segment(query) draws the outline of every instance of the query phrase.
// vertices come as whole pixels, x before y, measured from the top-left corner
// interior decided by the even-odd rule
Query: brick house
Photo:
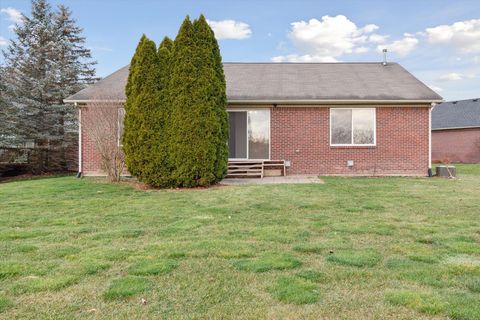
[[[281,163],[287,174],[351,175],[389,175],[426,176],[431,162],[431,105],[440,102],[442,98],[397,63],[224,63],[224,70],[226,79],[230,130],[229,145],[229,158],[231,165],[258,164],[263,167]],[[107,101],[113,103],[112,116],[119,116],[119,124],[123,115],[122,106],[125,100],[124,89],[128,74],[128,65],[100,81],[64,100],[79,107],[80,122],[95,121],[88,104],[94,101]],[[85,175],[101,175],[98,155],[87,131],[81,125],[80,132],[79,171]]]
[[[432,111],[432,159],[436,162],[480,163],[480,100],[478,99],[471,99],[458,101],[446,102],[436,105]]]

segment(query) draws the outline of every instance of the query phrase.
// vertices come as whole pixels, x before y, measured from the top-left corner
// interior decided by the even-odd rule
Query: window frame
[[[246,112],[247,114],[247,129],[246,136],[247,146],[246,144],[247,152],[247,157],[245,158],[228,158],[229,161],[267,161],[271,160],[271,150],[272,144],[271,139],[272,135],[271,134],[272,130],[271,119],[271,115],[272,111],[271,108],[244,108],[240,107],[238,108],[227,108],[227,112]],[[268,111],[269,134],[269,152],[268,159],[260,159],[254,158],[250,159],[249,156],[249,142],[248,137],[249,139],[248,133],[249,135],[248,116],[248,112],[250,111]]]
[[[330,134],[329,141],[331,147],[375,147],[377,142],[376,131],[376,108],[374,107],[366,108],[344,107],[342,108],[330,108],[329,115],[329,136]],[[356,144],[352,142],[354,142],[354,123],[353,118],[354,110],[366,110],[373,111],[374,120],[373,123],[373,144]],[[353,143],[348,144],[336,144],[332,143],[332,110],[351,110],[352,117],[351,126],[351,142]]]

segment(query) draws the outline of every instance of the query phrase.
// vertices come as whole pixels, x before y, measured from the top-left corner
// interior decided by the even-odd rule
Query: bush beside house
[[[168,82],[171,68],[170,63],[171,53],[173,46],[173,42],[170,38],[165,37],[158,49],[157,55],[158,59],[158,74],[157,87],[158,91],[157,104],[151,119],[152,134],[150,144],[150,152],[146,155],[148,160],[145,164],[144,162],[142,180],[149,185],[162,186],[169,186],[173,185],[171,175],[172,166],[169,161],[168,152],[168,140],[165,130],[166,126],[170,121],[170,117],[171,109],[169,103],[168,90]]]
[[[152,119],[158,106],[158,62],[157,51],[155,43],[143,35],[138,45],[135,53],[131,61],[129,77],[126,86],[126,95],[124,127],[123,144],[125,155],[126,164],[131,174],[143,178],[143,168],[152,151],[150,147],[154,144],[151,140],[154,130],[154,119]]]
[[[218,44],[210,27],[203,15],[192,23],[188,16],[184,21],[174,42],[167,38],[162,43],[157,53],[154,43],[143,35],[130,65],[128,82],[126,86],[125,129],[123,140],[127,166],[131,174],[138,177],[140,181],[156,187],[189,187],[209,185],[223,178],[226,173],[228,158],[228,115],[226,111],[226,84]]]

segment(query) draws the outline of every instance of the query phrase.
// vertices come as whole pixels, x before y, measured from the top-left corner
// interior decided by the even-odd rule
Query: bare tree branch
[[[116,182],[120,181],[122,175],[125,169],[125,159],[121,144],[121,136],[123,129],[123,106],[114,103],[94,102],[88,104],[84,107],[86,112],[82,112],[82,126],[90,139],[92,140],[101,158],[101,165],[107,176],[110,181]]]

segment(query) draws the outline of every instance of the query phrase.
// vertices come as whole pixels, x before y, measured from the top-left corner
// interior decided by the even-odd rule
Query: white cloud
[[[437,79],[439,80],[442,81],[456,81],[466,79],[472,79],[476,77],[476,75],[471,73],[469,74],[465,74],[453,72],[441,76]]]
[[[374,24],[368,24],[362,27],[359,27],[344,15],[331,16],[325,15],[320,20],[314,18],[307,21],[299,21],[291,23],[291,29],[288,35],[298,52],[292,54],[273,57],[271,61],[278,62],[284,61],[297,62],[336,62],[342,55],[351,54],[363,54],[369,52],[377,44],[385,43],[389,35],[382,35],[374,32],[380,28]]]
[[[373,34],[368,37],[369,42],[376,43],[384,43],[389,36],[376,34]]]
[[[271,59],[272,62],[338,62],[338,60],[333,57],[329,56],[314,55],[306,54],[307,55],[289,54],[291,55],[281,56],[276,56]]]
[[[207,20],[210,26],[213,30],[217,39],[245,39],[250,37],[252,33],[250,26],[246,23],[233,20],[227,20],[217,21]]]
[[[1,36],[0,37],[0,46],[4,46],[8,45],[8,41],[4,38]]]
[[[9,7],[5,8],[1,8],[0,11],[1,13],[5,13],[8,17],[6,18],[10,21],[14,23],[8,27],[11,30],[15,28],[15,24],[22,24],[23,22],[23,18],[22,13],[18,10],[12,7]]]
[[[452,45],[461,52],[468,53],[480,52],[480,19],[471,19],[473,20],[468,20],[456,22],[450,25],[442,25],[426,29],[425,34],[429,43],[434,44]]]
[[[289,35],[295,45],[301,50],[310,55],[325,57],[337,57],[345,54],[354,52],[355,47],[368,42],[368,34],[378,29],[377,25],[369,24],[361,28],[359,28],[350,20],[345,16],[341,15],[334,16],[336,17],[324,16],[320,20],[311,18],[308,22],[304,21],[295,22],[291,23],[291,31]]]
[[[418,38],[413,37],[409,34],[405,34],[405,37],[399,40],[394,41],[388,44],[384,44],[377,46],[377,50],[380,52],[385,48],[390,52],[396,53],[397,55],[402,57],[407,55],[411,53],[416,47],[419,42]]]
[[[463,79],[463,75],[458,73],[448,73],[450,74],[446,74],[439,77],[439,80],[444,81],[456,81],[461,80]]]
[[[370,48],[362,46],[363,47],[358,47],[354,49],[354,53],[359,53],[357,54],[365,53],[370,51]]]
[[[380,28],[377,25],[373,24],[369,24],[363,27],[358,30],[362,33],[369,33],[373,32],[378,29]]]

